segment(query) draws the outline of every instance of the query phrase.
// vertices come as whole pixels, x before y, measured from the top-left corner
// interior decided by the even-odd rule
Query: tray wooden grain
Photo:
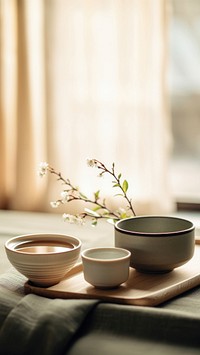
[[[67,274],[65,279],[58,284],[47,288],[43,288],[35,286],[28,281],[25,284],[25,293],[31,293],[50,298],[59,298],[86,299],[90,298],[103,300],[109,302],[142,306],[155,306],[164,302],[200,284],[200,246],[198,242],[195,248],[195,253],[192,259],[184,265],[168,273],[162,274],[146,274],[138,272],[134,269],[130,268],[130,275],[128,281],[117,288],[108,290],[102,290],[93,287],[84,280],[82,269],[82,264],[78,264]]]

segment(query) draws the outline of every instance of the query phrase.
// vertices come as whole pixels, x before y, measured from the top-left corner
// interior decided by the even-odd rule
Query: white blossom
[[[82,225],[84,224],[84,219],[79,216],[76,216],[76,223]]]
[[[103,178],[103,176],[104,172],[102,172],[98,174],[97,177],[102,178]]]
[[[95,167],[97,164],[96,160],[94,159],[87,159],[87,165],[90,167]]]
[[[63,203],[67,203],[69,199],[69,196],[68,191],[64,190],[65,191],[62,191],[60,195],[61,195],[61,198]]]
[[[52,208],[56,208],[60,205],[60,201],[53,201],[51,202],[50,203],[50,204]]]
[[[68,221],[69,223],[82,224],[80,225],[84,224],[83,218],[82,218],[79,216],[77,216],[69,214],[64,213],[63,216],[64,221]]]
[[[69,222],[70,223],[75,223],[76,219],[76,216],[69,214],[64,213],[63,216],[63,218],[64,220]]]
[[[41,162],[39,165],[38,175],[41,177],[42,177],[47,174],[48,169],[49,165],[47,162]]]

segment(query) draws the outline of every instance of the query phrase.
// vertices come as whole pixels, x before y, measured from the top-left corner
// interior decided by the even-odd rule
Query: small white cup
[[[91,248],[86,250],[81,253],[82,262],[83,264],[83,271],[85,280],[92,285],[97,288],[114,288],[128,280],[129,274],[129,269],[131,253],[127,250],[122,248],[110,247],[102,247],[98,248]]]

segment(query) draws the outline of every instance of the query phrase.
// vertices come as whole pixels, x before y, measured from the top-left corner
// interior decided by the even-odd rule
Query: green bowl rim
[[[158,236],[169,237],[175,235],[179,235],[194,231],[195,229],[194,223],[189,220],[183,218],[171,216],[161,216],[157,215],[151,216],[147,215],[149,216],[139,216],[122,219],[116,222],[114,226],[115,230],[121,232],[121,233],[130,235],[147,236],[151,237]],[[137,219],[145,219],[148,218],[155,219],[157,218],[162,219],[160,218],[167,219],[174,219],[179,220],[190,223],[192,227],[188,227],[188,228],[176,231],[162,232],[145,232],[129,231],[123,228],[119,227],[119,224],[125,221],[132,219],[132,220]]]

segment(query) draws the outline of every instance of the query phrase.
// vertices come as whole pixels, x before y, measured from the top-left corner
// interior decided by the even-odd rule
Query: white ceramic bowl
[[[131,253],[127,250],[121,248],[109,247],[101,247],[99,248],[91,248],[83,251],[81,255],[82,259],[84,276],[85,280],[92,285],[97,288],[113,288],[118,286],[123,283],[128,279],[129,273],[130,257]]]
[[[46,287],[53,285],[59,282],[65,275],[75,264],[80,256],[81,242],[78,238],[70,236],[58,234],[31,234],[29,235],[23,235],[12,238],[5,243],[5,248],[7,256],[12,265],[22,274],[26,276],[30,281],[39,286]]]
[[[130,250],[131,254],[131,260],[130,265],[140,271],[147,272],[166,272],[171,270],[184,264],[192,258],[194,251],[195,242],[194,227],[193,223],[185,219],[167,216],[142,216],[140,217],[135,217],[118,221],[115,225],[115,246]]]

